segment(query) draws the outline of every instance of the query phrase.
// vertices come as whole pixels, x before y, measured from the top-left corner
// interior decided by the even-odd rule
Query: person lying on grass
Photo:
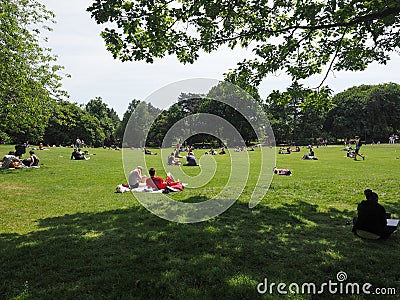
[[[290,148],[289,147],[285,148],[286,147],[281,147],[278,152],[278,154],[291,154]]]
[[[171,187],[175,189],[182,190],[184,189],[184,187],[180,181],[175,181],[171,173],[167,173],[166,180],[164,180],[160,177],[156,176],[156,172],[154,168],[150,168],[149,172],[150,178],[146,178],[146,184],[147,186],[153,188],[151,189],[159,190],[163,189],[167,187]]]
[[[22,167],[22,163],[20,159],[19,158],[15,156],[15,152],[13,151],[9,151],[8,155],[5,155],[2,160],[0,164],[0,168],[6,169],[9,168],[18,168]]]
[[[280,175],[284,175],[288,176],[292,175],[292,172],[288,169],[277,169],[275,166],[273,169],[274,174]]]
[[[146,155],[157,155],[157,153],[154,153],[149,150],[145,147],[144,146],[144,150],[143,150]]]
[[[299,146],[296,146],[295,149],[290,149],[291,152],[300,152],[300,150]]]
[[[74,149],[71,155],[71,161],[72,159],[79,160],[89,160],[90,158],[91,157],[86,157],[80,152],[75,148]]]

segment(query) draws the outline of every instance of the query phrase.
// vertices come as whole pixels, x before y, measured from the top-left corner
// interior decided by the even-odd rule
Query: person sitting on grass
[[[360,237],[365,237],[365,235],[361,236],[363,232],[372,233],[378,237],[375,238],[386,239],[396,230],[396,226],[387,226],[387,215],[384,207],[378,203],[378,195],[370,189],[365,189],[364,194],[367,199],[363,201],[357,206],[358,215],[353,221],[353,225],[352,232],[356,235]]]
[[[346,157],[349,158],[354,158],[355,157],[355,153],[349,150],[350,151],[347,151]]]
[[[299,146],[296,146],[295,149],[290,149],[291,152],[300,152],[300,150]]]
[[[208,152],[205,152],[206,155],[209,155],[207,154],[212,155],[217,155],[218,154],[216,150],[215,152],[215,150],[211,148]]]
[[[39,150],[49,150],[49,149],[44,147],[42,142],[41,144],[40,142],[39,146]]]
[[[196,159],[193,152],[188,152],[190,153],[186,156],[187,162],[187,163],[183,165],[185,166],[198,166]]]
[[[278,153],[281,154],[291,154],[291,152],[289,147],[285,148],[286,147],[282,147],[280,148]]]
[[[144,153],[147,155],[157,155],[157,153],[153,153],[145,147],[144,148]]]
[[[167,187],[171,187],[178,190],[183,190],[184,188],[181,182],[175,180],[172,175],[171,173],[167,173],[166,180],[164,180],[160,177],[156,176],[156,172],[154,168],[150,168],[149,172],[150,178],[146,178],[146,185],[154,190],[159,190],[164,189]]]
[[[89,160],[90,158],[91,157],[86,157],[75,148],[74,149],[71,155],[71,161],[72,159],[79,160]]]
[[[176,158],[183,158],[180,154],[180,148],[177,144],[177,147],[174,152],[175,159]]]
[[[33,166],[37,167],[39,164],[39,160],[38,156],[36,156],[34,151],[32,150],[29,152],[30,156],[29,158],[23,160],[22,163],[27,167],[33,167]]]
[[[140,182],[141,183],[144,183],[147,177],[144,175],[142,175],[143,168],[141,167],[143,166],[137,166],[135,169],[130,172],[128,179],[129,188],[131,189],[139,187]]]
[[[315,155],[315,154],[313,150],[311,149],[313,148],[311,148],[309,153],[304,155],[302,158],[304,160],[318,160],[317,156],[316,158]]]
[[[168,165],[179,165],[182,163],[179,161],[180,160],[176,158],[173,152],[172,151],[168,158]]]

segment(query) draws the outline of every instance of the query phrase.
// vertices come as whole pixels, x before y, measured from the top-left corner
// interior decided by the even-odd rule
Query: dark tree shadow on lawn
[[[353,236],[345,222],[353,217],[353,212],[343,212],[333,209],[325,213],[317,211],[317,206],[302,202],[296,204],[273,208],[260,205],[251,210],[243,203],[237,203],[222,215],[209,221],[195,224],[181,224],[169,222],[152,215],[142,207],[136,207],[99,213],[81,213],[40,220],[38,226],[40,230],[25,235],[11,234],[0,235],[1,254],[0,299],[8,299],[18,296],[22,299],[227,299],[239,299],[276,298],[279,293],[259,295],[256,286],[266,278],[271,282],[299,283],[310,282],[317,284],[334,280],[339,270],[348,273],[348,281],[363,283],[373,279],[372,285],[389,287],[399,280],[398,272],[386,269],[388,265],[399,261],[399,238],[394,237],[384,242],[364,241]],[[389,263],[382,264],[382,254]],[[323,298],[330,298],[329,294]]]

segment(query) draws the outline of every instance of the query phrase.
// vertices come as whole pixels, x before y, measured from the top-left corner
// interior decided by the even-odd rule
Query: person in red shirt
[[[150,168],[149,171],[150,179],[149,177],[146,181],[146,185],[154,189],[163,189],[167,187],[171,187],[175,189],[181,190],[185,189],[184,188],[181,182],[177,181],[175,181],[171,173],[167,173],[166,180],[162,180],[164,179],[156,175],[156,172],[154,168]]]

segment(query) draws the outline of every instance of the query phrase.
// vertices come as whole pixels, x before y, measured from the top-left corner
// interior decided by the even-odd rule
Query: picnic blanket
[[[150,187],[146,186],[140,186],[136,188],[130,189],[128,185],[124,184],[121,184],[116,187],[116,192],[118,193],[122,193],[130,191],[137,192],[156,193],[165,193],[174,192],[178,192],[181,190],[171,187],[167,186],[166,188],[162,189],[154,189]],[[184,183],[181,185],[185,186],[188,185]]]
[[[33,166],[29,167],[27,166],[23,166],[20,168],[1,168],[0,166],[0,169],[7,170],[23,169],[32,168],[30,169],[36,168],[40,168],[40,166]]]

